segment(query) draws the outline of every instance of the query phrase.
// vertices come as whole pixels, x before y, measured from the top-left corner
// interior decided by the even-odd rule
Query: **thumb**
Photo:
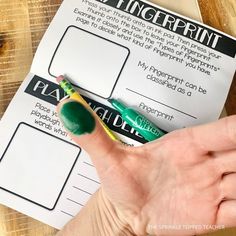
[[[95,113],[93,113],[91,109],[86,107],[82,104],[74,100],[65,100],[58,105],[57,110],[59,116],[64,126],[69,133],[70,137],[82,148],[89,154],[98,172],[102,171],[106,169],[116,161],[115,153],[117,149],[122,148],[120,143],[111,139],[104,130],[98,118]]]

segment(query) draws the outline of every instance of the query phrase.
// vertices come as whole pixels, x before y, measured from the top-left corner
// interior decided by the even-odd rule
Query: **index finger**
[[[231,116],[224,118],[223,118],[215,122],[203,125],[190,128],[192,137],[194,141],[202,150],[206,152],[213,151],[223,151],[227,150],[236,149],[236,116],[234,115],[235,116]]]

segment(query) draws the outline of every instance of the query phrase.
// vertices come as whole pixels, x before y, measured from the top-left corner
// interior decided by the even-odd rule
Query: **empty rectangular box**
[[[74,26],[70,26],[66,31],[61,40],[55,52],[49,67],[49,72],[52,76],[56,77],[62,74],[67,75],[73,84],[87,91],[106,99],[110,97],[113,91],[129,55],[129,49],[121,45]]]
[[[49,210],[54,209],[57,202],[69,177],[75,163],[80,153],[80,148],[65,141],[24,123],[21,123],[16,130],[0,162],[0,188],[5,190],[23,199],[34,203]],[[36,136],[38,142],[34,141]]]

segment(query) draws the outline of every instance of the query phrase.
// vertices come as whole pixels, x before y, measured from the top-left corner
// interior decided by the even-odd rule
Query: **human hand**
[[[172,132],[157,140],[138,147],[129,147],[117,142],[112,141],[106,134],[99,123],[90,113],[83,115],[85,109],[78,103],[70,100],[59,105],[58,112],[63,122],[75,142],[88,152],[96,168],[101,181],[100,200],[104,201],[106,206],[114,213],[114,221],[118,220],[127,229],[127,233],[121,235],[154,235],[187,236],[205,233],[212,230],[205,226],[223,226],[228,227],[236,225],[236,192],[235,188],[236,176],[236,116],[228,117],[213,123]],[[67,225],[66,230],[76,226],[77,219],[75,218],[72,224]],[[89,118],[92,125],[87,124]]]

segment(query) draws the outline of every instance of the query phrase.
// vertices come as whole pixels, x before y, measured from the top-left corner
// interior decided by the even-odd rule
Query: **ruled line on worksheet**
[[[89,180],[94,182],[98,184],[102,184],[101,183],[94,179],[86,176],[79,173],[78,174],[78,175]]]
[[[89,195],[91,195],[93,194],[89,192],[76,186],[74,186],[72,187],[80,191]]]
[[[198,118],[194,116],[178,109],[173,107],[161,102],[147,96],[136,91],[132,90],[128,88],[125,89],[127,90],[138,95],[150,100],[155,102],[159,104],[169,108],[185,115],[190,117],[194,119],[196,119]]]
[[[93,165],[88,162],[84,161],[83,163],[89,166],[94,167],[94,165]]]
[[[61,211],[61,212],[71,217],[75,217],[75,216],[69,213],[62,210]]]
[[[74,203],[83,207],[84,205],[79,202],[74,200],[70,198],[66,198],[67,200]]]

